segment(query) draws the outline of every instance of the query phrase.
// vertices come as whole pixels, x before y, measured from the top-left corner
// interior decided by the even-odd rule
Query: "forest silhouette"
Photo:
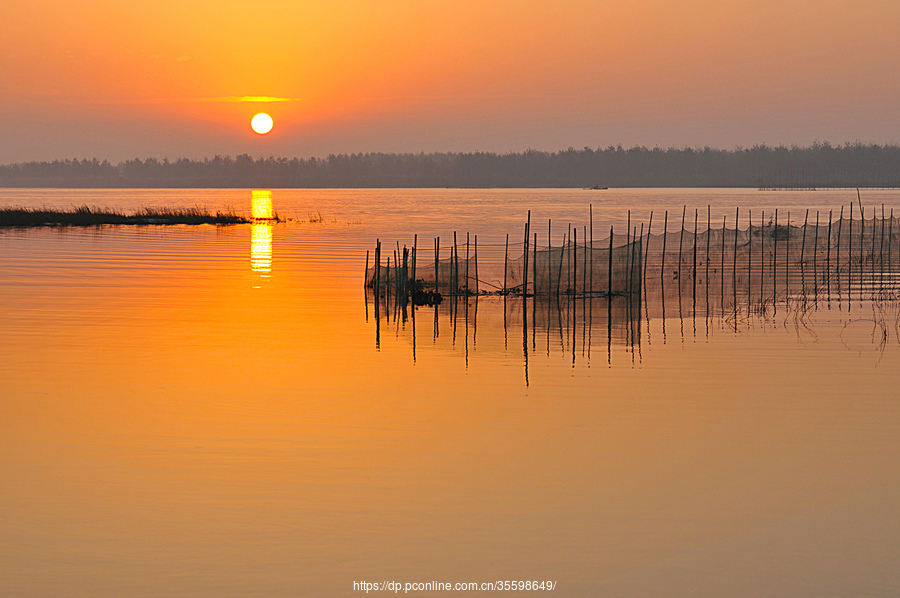
[[[365,153],[330,155],[325,158],[254,158],[246,154],[201,159],[134,159],[115,164],[97,159],[74,159],[0,165],[0,187],[160,188],[223,188],[234,187],[275,188],[456,187],[460,188],[685,187],[823,188],[834,187],[900,187],[900,146],[855,143],[836,146],[824,142],[803,147],[757,145],[747,149],[613,147],[573,149],[555,152],[531,150],[515,153]]]

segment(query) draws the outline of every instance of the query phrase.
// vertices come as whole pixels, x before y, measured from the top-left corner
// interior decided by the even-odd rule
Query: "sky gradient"
[[[616,145],[744,147],[759,143],[804,145],[815,141],[900,143],[900,41],[895,30],[900,20],[900,4],[894,0],[725,2],[709,0],[607,2],[597,1],[400,1],[337,0],[333,2],[264,1],[31,1],[5,6],[0,31],[0,163],[90,157],[117,161],[135,157],[201,158],[218,154],[303,157],[352,152],[506,151]],[[251,132],[249,120],[259,110],[273,115],[276,128],[264,137]]]

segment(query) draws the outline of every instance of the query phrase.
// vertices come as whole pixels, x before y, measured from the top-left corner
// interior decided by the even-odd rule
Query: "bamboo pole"
[[[379,295],[380,291],[379,287],[380,283],[380,249],[381,243],[377,238],[376,243],[374,259],[374,299],[375,303],[374,307],[376,322],[378,325],[380,313],[379,306],[380,299]]]
[[[375,254],[374,258],[375,262],[374,281],[374,288],[376,299],[376,308],[377,306],[378,296],[380,288],[380,252],[381,242],[377,238],[376,243]]]
[[[836,268],[838,288],[838,292],[840,293],[840,285],[841,275],[840,277],[841,267],[840,255],[842,227],[843,219],[844,207],[842,204],[841,209],[840,218],[838,224],[837,236],[836,255]]]
[[[852,284],[852,248],[853,246],[852,241],[853,219],[853,205],[851,200],[850,205],[848,227],[848,298]]]
[[[413,284],[413,290],[415,290],[416,284],[415,286],[417,271],[416,272],[417,260],[417,234],[414,234],[414,243],[412,251],[412,266],[411,277]]]
[[[695,216],[693,240],[693,254],[692,277],[692,289],[694,303],[696,303],[696,291],[697,269],[697,239],[698,217],[698,211],[695,207]]]
[[[364,280],[364,287],[368,286],[369,280],[368,273],[370,254],[370,250],[367,249],[366,258],[366,266]]]
[[[479,276],[478,271],[478,255],[477,234],[474,237],[474,257],[475,275],[476,295],[480,294]]]
[[[814,293],[817,297],[818,293],[817,262],[818,243],[819,221],[819,209],[816,212],[816,224],[814,236],[813,251],[813,271],[814,289]]]
[[[392,291],[391,282],[391,255],[390,252],[387,256],[387,270],[386,293],[386,298],[389,299]]]
[[[509,239],[509,235],[507,232],[506,237],[505,251],[504,262],[504,280],[503,287],[504,295],[508,294],[507,278],[508,270],[508,255]]]
[[[646,278],[647,264],[649,256],[650,242],[651,237],[652,233],[653,211],[651,210],[649,218],[647,233],[647,245],[643,255],[642,274],[642,283]],[[643,233],[642,238],[643,240]]]
[[[572,224],[569,222],[567,232],[567,242],[565,246],[566,263],[567,283],[569,285],[566,292],[573,291],[572,284],[572,254],[571,250],[572,242]]]
[[[588,274],[587,276],[588,268],[588,248],[586,238],[587,240],[587,228],[583,226],[583,235],[585,239],[585,250],[583,253],[583,270],[582,283],[583,297],[586,297],[588,292],[587,284],[588,282]],[[548,253],[548,266],[549,264],[549,251]]]
[[[679,249],[678,263],[677,274],[678,272],[679,288],[680,288],[682,276],[682,256],[683,242],[684,230],[686,214],[686,205],[684,205],[683,210],[683,214],[681,227]]]
[[[437,294],[439,291],[439,254],[440,238],[438,235],[435,239],[435,293]]]
[[[721,283],[721,293],[723,297],[723,305],[724,303],[724,286],[725,274],[724,270],[725,264],[726,238],[726,228],[727,216],[723,214],[722,241],[721,264],[721,278],[720,276]]]
[[[751,299],[752,279],[752,246],[753,242],[752,225],[752,209],[748,209],[748,283],[747,281],[748,289],[748,310]]]
[[[626,280],[626,287],[629,295],[631,291],[631,279],[630,275],[631,267],[631,253],[629,250],[629,245],[631,241],[630,209],[627,212],[626,241],[626,272],[628,272]]]
[[[400,274],[399,261],[398,250],[395,249],[393,252],[393,257],[394,269],[393,273],[394,283],[394,295],[397,300],[399,300],[400,290],[399,286],[400,284]]]
[[[527,295],[527,284],[528,276],[527,278],[528,264],[528,252],[531,210],[528,210],[528,215],[525,227],[523,266],[523,283],[522,292],[523,296]]]
[[[777,296],[777,259],[778,237],[778,210],[776,207],[774,218],[773,241],[773,265],[772,269],[773,275],[773,301]]]
[[[560,253],[559,264],[556,283],[556,296],[558,301],[560,293],[561,276],[563,269],[563,258],[565,250],[566,238],[564,234],[564,238],[560,248]]]
[[[594,291],[593,284],[593,259],[594,255],[593,248],[594,250],[593,241],[593,225],[592,208],[592,204],[589,204],[589,206],[590,244],[590,291],[592,295]]]
[[[453,283],[452,287],[454,295],[458,295],[460,287],[459,286],[459,270],[458,263],[459,255],[458,251],[457,232],[454,230],[453,237],[453,255],[451,261],[453,265]]]
[[[706,234],[707,238],[706,249],[706,276],[705,274],[707,292],[709,287],[709,272],[710,252],[711,230],[711,205],[708,204],[707,225],[707,229]],[[708,305],[707,310],[708,312]]]
[[[402,265],[402,279],[401,281],[402,293],[407,296],[409,289],[409,250],[405,244],[403,248]]]
[[[805,252],[805,246],[806,234],[808,223],[809,210],[807,207],[805,217],[802,237],[801,250],[800,264],[801,274],[801,280],[802,292],[806,293],[805,292],[805,272],[804,268]]]
[[[764,293],[765,269],[765,212],[761,210],[760,231],[761,246],[760,251],[760,301],[762,304]]]
[[[635,226],[633,230],[632,241],[630,249],[631,265],[629,273],[629,292],[631,296],[635,293],[636,283],[635,273],[636,265],[636,257],[640,256],[637,246],[637,227]]]
[[[470,290],[469,283],[470,278],[469,275],[470,248],[470,234],[467,230],[466,239],[466,248],[465,281],[465,294],[468,295]]]
[[[552,221],[548,217],[548,239],[547,262],[547,295],[551,295],[551,289],[553,281],[552,270],[552,231],[551,227]]]
[[[790,273],[789,266],[790,254],[791,234],[790,211],[788,211],[786,225],[787,237],[785,253],[786,264],[785,267],[786,277],[785,288],[786,292],[790,293]]]
[[[577,225],[573,229],[573,236],[572,259],[572,292],[573,300],[577,293]]]
[[[737,264],[737,256],[739,224],[739,206],[736,210],[735,232],[734,239],[733,262],[733,291],[736,295],[736,286],[737,282],[736,278],[737,270],[736,266]]]
[[[829,210],[829,218],[827,234],[826,257],[826,291],[830,296],[830,281],[831,273],[830,264],[831,246],[832,228],[833,210]]]
[[[611,225],[610,232],[608,264],[608,294],[610,310],[611,310],[611,298],[613,286],[613,245],[614,227]]]
[[[871,259],[872,271],[873,279],[875,275],[875,260],[876,244],[877,210],[875,206],[873,206],[873,217],[871,229],[872,243],[872,249],[870,255]]]
[[[875,206],[873,206],[873,219],[870,227],[871,231],[870,232],[872,239],[872,244],[869,256],[869,260],[871,265],[871,271],[873,282],[874,284],[875,270],[875,248],[876,244],[877,212]]]
[[[638,239],[641,243],[641,246],[637,249],[637,254],[643,261],[644,237],[644,224],[645,223],[641,222],[641,233]],[[638,264],[637,272],[642,275],[642,276],[638,277],[637,283],[638,285],[638,294],[642,293],[641,292],[641,287],[643,286],[644,282],[642,271],[641,271],[643,264]]]
[[[538,234],[536,231],[534,235],[533,260],[532,261],[533,274],[532,278],[534,287],[534,291],[535,297],[537,294],[537,256],[538,238]],[[535,324],[534,319],[533,321],[533,327]],[[536,306],[536,300],[534,306]]]
[[[893,207],[890,212],[890,219],[888,235],[888,262],[887,269],[890,276],[892,273],[892,237],[893,213]]]
[[[883,202],[882,207],[881,230],[880,235],[879,258],[879,266],[880,278],[883,288],[884,272],[884,238],[885,216],[885,210]]]
[[[662,281],[664,277],[665,265],[666,244],[667,236],[667,209],[664,214],[664,229],[663,238],[662,255],[660,273],[660,277]]]

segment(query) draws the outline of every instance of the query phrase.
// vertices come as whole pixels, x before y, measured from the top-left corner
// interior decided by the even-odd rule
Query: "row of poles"
[[[890,273],[893,265],[893,209],[888,217],[882,204],[882,219],[878,219],[875,207],[868,231],[864,216],[859,222],[858,242],[854,245],[854,216],[852,202],[849,211],[849,219],[845,221],[842,206],[839,219],[835,223],[830,209],[827,226],[824,269],[820,272],[821,252],[819,238],[820,226],[820,212],[816,210],[812,238],[808,234],[810,227],[808,209],[805,215],[801,238],[799,259],[796,263],[799,268],[802,285],[805,293],[807,269],[811,266],[812,280],[817,293],[820,280],[830,294],[832,273],[837,277],[836,283],[840,291],[842,272],[846,272],[848,284],[852,283],[855,265],[860,281],[866,273],[884,283],[886,270]],[[772,296],[778,296],[779,239],[782,239],[784,259],[784,277],[785,291],[790,291],[792,267],[791,256],[791,239],[794,235],[788,211],[786,224],[781,226],[776,208],[773,223],[766,224],[765,211],[761,212],[759,231],[759,254],[760,296],[763,296],[767,271],[771,271]],[[738,269],[740,208],[736,210],[732,258],[732,283],[735,288],[741,274]],[[752,212],[748,209],[747,250],[747,269],[748,291],[753,271],[754,227],[752,223]],[[696,293],[698,256],[698,211],[695,210],[693,245],[690,274]],[[686,205],[683,211],[679,244],[677,268],[671,275],[682,281]],[[723,217],[719,272],[723,286],[726,270],[727,217]],[[706,249],[706,280],[709,281],[712,232],[710,209],[708,205]],[[660,264],[660,279],[663,284],[668,275],[665,265],[668,231],[665,223]],[[766,266],[766,236],[771,236],[769,267]],[[642,277],[646,278],[647,265],[651,261],[648,254],[644,260]],[[842,247],[843,225],[847,222],[846,242]],[[653,213],[651,212],[648,236],[651,234]],[[867,236],[872,237],[869,245]],[[860,213],[864,214],[861,204]]]
[[[893,209],[887,217],[883,204],[880,222],[874,207],[869,230],[861,202],[858,241],[854,242],[854,205],[850,203],[849,220],[844,220],[844,206],[836,223],[832,209],[828,214],[824,257],[820,245],[820,211],[815,211],[815,225],[811,230],[808,209],[804,218],[798,262],[791,262],[793,230],[788,212],[786,224],[780,224],[778,208],[774,210],[774,221],[767,224],[762,210],[758,227],[753,226],[752,211],[748,210],[747,243],[740,244],[740,207],[735,212],[733,247],[727,247],[727,216],[723,216],[719,264],[713,264],[711,205],[707,207],[706,257],[705,262],[707,285],[711,266],[725,284],[727,252],[730,248],[733,286],[741,275],[738,268],[739,249],[746,247],[748,288],[754,271],[754,233],[757,228],[760,296],[764,295],[767,278],[771,280],[773,298],[777,296],[780,262],[783,251],[785,291],[790,291],[792,269],[798,265],[805,290],[807,269],[811,266],[813,280],[818,292],[819,280],[830,293],[832,273],[836,273],[839,289],[843,271],[851,282],[854,274],[884,278],[885,268],[890,272],[893,265]],[[530,209],[525,223],[520,284],[510,288],[509,234],[505,242],[503,284],[497,294],[543,295],[613,295],[617,283],[622,286],[615,294],[629,295],[641,292],[653,251],[649,242],[653,233],[653,215],[651,210],[645,238],[643,225],[632,227],[629,210],[627,233],[620,258],[624,260],[624,280],[614,281],[615,229],[611,226],[606,257],[606,290],[595,292],[593,220],[591,205],[589,227],[582,227],[585,241],[579,249],[577,229],[570,224],[557,258],[552,245],[540,250],[538,232],[532,232]],[[370,277],[370,251],[366,256],[366,286],[375,289],[376,296],[391,295],[404,302],[423,285],[417,285],[417,238],[415,234],[412,247],[398,246],[384,258],[381,240],[376,241],[373,270]],[[440,237],[434,238],[434,294],[444,292],[452,296],[472,295],[470,265],[474,271],[474,294],[481,294],[477,234],[472,245],[466,232],[464,266],[460,265],[460,250],[455,231],[448,258],[442,264]],[[689,263],[684,260],[687,206],[684,206],[676,267],[670,275],[682,281],[683,267],[689,264],[694,292],[698,281],[698,229],[699,211],[695,209],[693,242]],[[668,211],[665,211],[659,274],[663,285],[667,277]],[[539,257],[545,256],[546,275],[538,267]],[[552,221],[548,219],[547,232],[551,239]],[[562,289],[563,273],[569,288]],[[825,262],[823,272],[819,271],[822,256]],[[470,247],[474,247],[474,259],[470,259]],[[843,227],[848,228],[845,243]]]
[[[606,295],[614,294],[614,249],[615,229],[611,226],[608,246],[606,288],[602,291],[594,291],[594,265],[593,218],[590,206],[590,228],[584,227],[584,238],[591,240],[581,247],[582,267],[579,281],[579,250],[577,229],[570,224],[559,250],[558,264],[552,263],[553,245],[540,250],[538,232],[531,232],[531,213],[529,209],[524,232],[521,283],[510,288],[509,234],[505,237],[503,284],[495,293],[502,295],[514,294],[527,295],[538,294],[538,257],[546,255],[547,272],[546,283],[541,285],[541,295],[579,294],[578,283],[581,282],[580,294],[589,295],[599,294]],[[366,286],[375,289],[377,294],[393,294],[396,298],[408,297],[416,290],[417,234],[410,249],[405,244],[401,249],[398,242],[393,254],[384,257],[381,240],[376,240],[374,268],[370,277],[370,250],[366,255]],[[460,268],[460,252],[455,231],[446,266],[442,266],[440,236],[434,238],[434,293],[445,292],[452,296],[473,294],[471,287],[470,264],[474,272],[474,294],[481,294],[481,281],[478,270],[478,237],[474,235],[474,246],[470,242],[470,234],[466,233],[464,266]],[[625,279],[619,294],[640,293],[640,261],[643,255],[639,241],[643,235],[643,227],[631,229],[629,211],[629,221],[625,244],[622,248],[626,262],[624,270]],[[548,219],[548,239],[552,237],[552,221]],[[569,286],[564,290],[561,285],[564,272]],[[442,289],[442,267],[446,278],[446,286]],[[474,247],[474,256],[470,260],[470,247]],[[552,274],[556,265],[556,277]],[[460,285],[461,275],[465,278]]]

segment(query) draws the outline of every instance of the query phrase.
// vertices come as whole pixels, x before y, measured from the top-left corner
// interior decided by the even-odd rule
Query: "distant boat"
[[[608,190],[608,186],[601,186],[597,185],[592,187],[584,188],[586,190]]]

